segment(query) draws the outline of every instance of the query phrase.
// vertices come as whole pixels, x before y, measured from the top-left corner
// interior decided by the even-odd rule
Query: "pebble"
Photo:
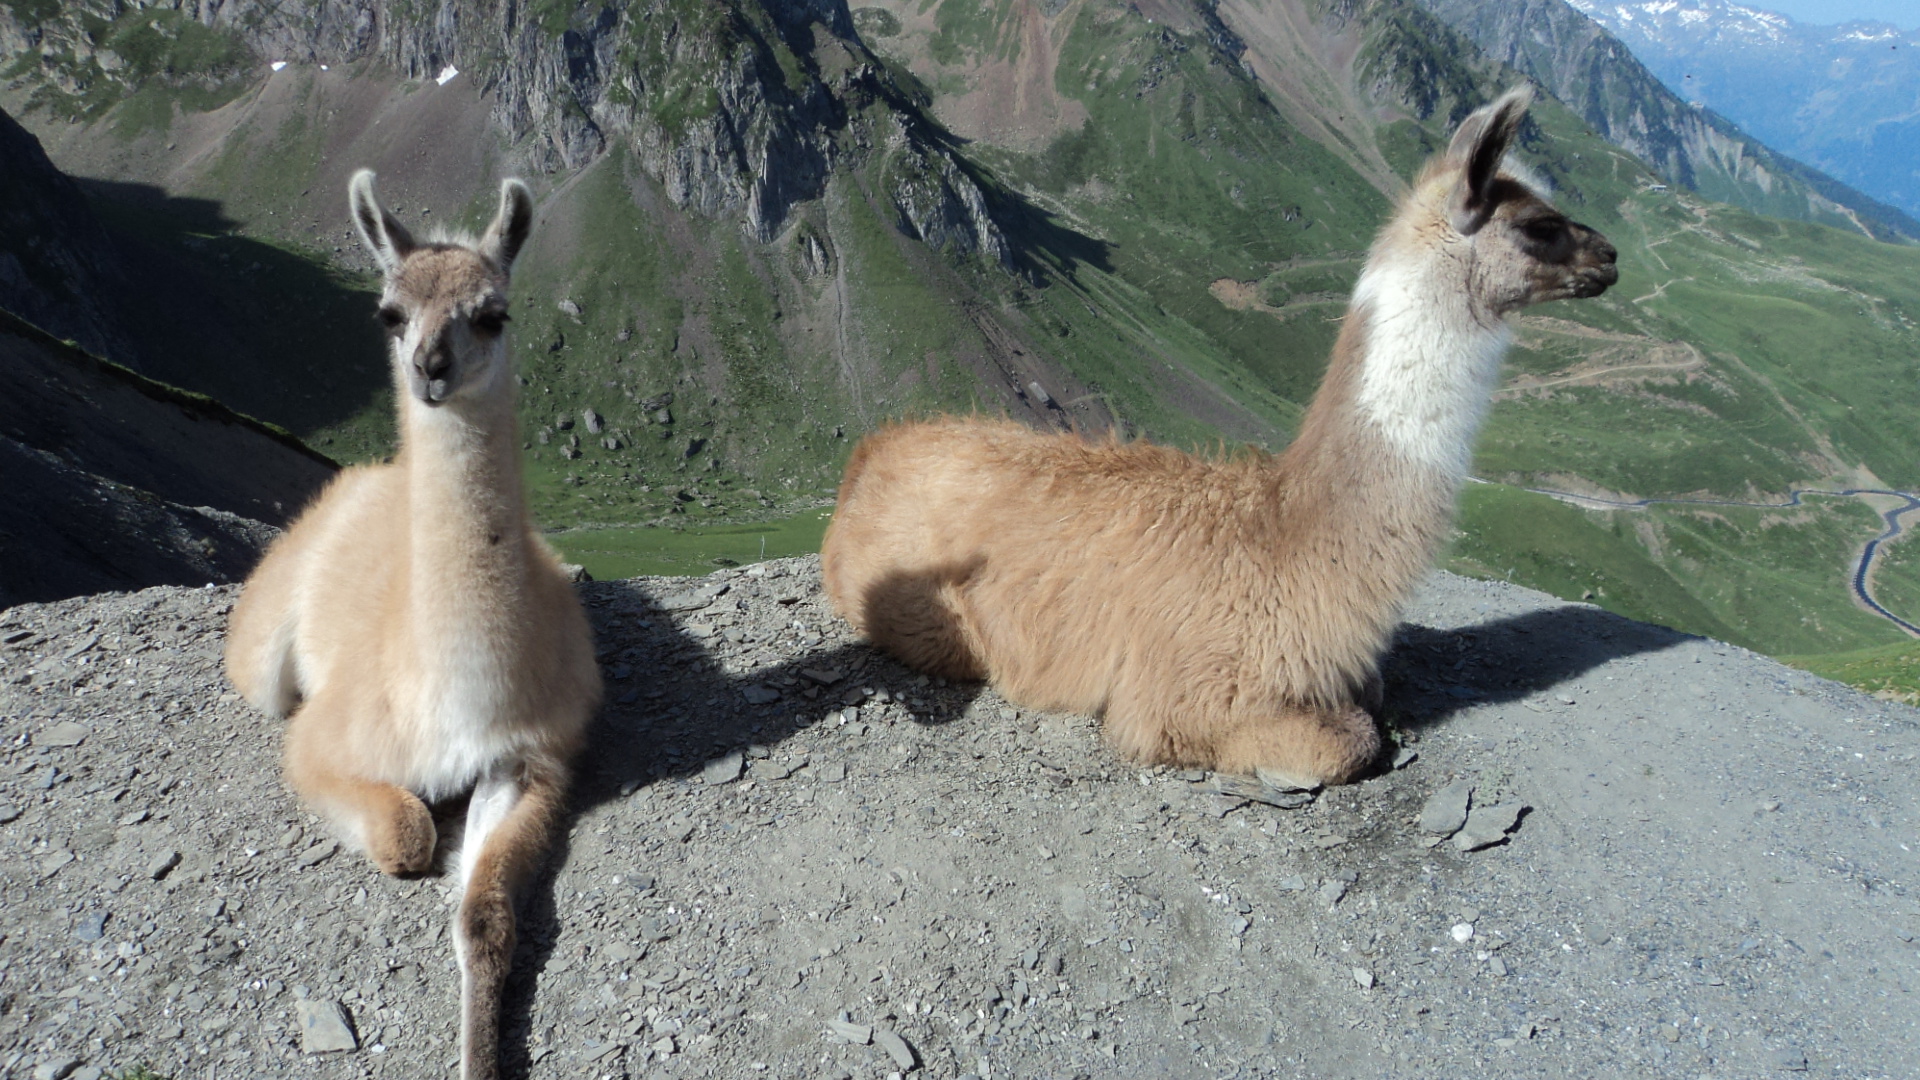
[[[153,880],[161,880],[172,870],[180,864],[182,857],[178,851],[168,850],[157,854],[145,867],[146,876]]]
[[[1323,785],[1317,780],[1299,776],[1278,770],[1261,768],[1256,770],[1257,777],[1262,784],[1279,792],[1317,792]]]
[[[1371,990],[1375,984],[1375,976],[1370,970],[1359,967],[1354,967],[1350,970],[1356,983],[1364,990]]]
[[[72,933],[79,940],[89,942],[99,941],[104,935],[104,928],[108,913],[101,911],[95,911],[82,916]]]
[[[32,1075],[34,1080],[68,1080],[82,1063],[81,1059],[60,1056],[56,1056],[42,1061],[36,1066]]]
[[[1522,813],[1529,808],[1518,801],[1486,807],[1475,807],[1468,817],[1463,828],[1453,838],[1454,847],[1463,852],[1482,849],[1505,841],[1508,833],[1517,827]]]
[[[904,1039],[890,1029],[874,1029],[873,1034],[873,1043],[883,1049],[901,1070],[911,1070],[915,1064],[915,1057],[913,1051]]]
[[[846,770],[844,764],[836,761],[812,768],[815,775],[822,782],[837,783],[846,779]]]
[[[1779,1070],[1801,1072],[1808,1071],[1809,1066],[1805,1053],[1797,1048],[1790,1047],[1774,1052],[1774,1067]]]
[[[1335,879],[1329,879],[1323,883],[1318,892],[1319,899],[1330,907],[1338,904],[1345,896],[1348,890],[1348,883]]]
[[[726,582],[716,582],[699,588],[666,594],[657,598],[655,602],[661,609],[671,612],[690,611],[704,608],[726,593],[730,587]]]
[[[1276,884],[1276,888],[1282,891],[1293,892],[1305,891],[1307,887],[1304,877],[1296,874],[1281,878]]]
[[[1419,827],[1423,832],[1445,836],[1458,832],[1468,820],[1470,800],[1475,787],[1471,781],[1461,780],[1450,784],[1436,792],[1425,801],[1419,816]]]
[[[1450,932],[1452,939],[1457,943],[1464,943],[1470,940],[1474,934],[1474,927],[1469,923],[1459,923],[1452,926]]]
[[[1413,763],[1419,756],[1418,752],[1409,747],[1401,747],[1397,752],[1392,763],[1392,768],[1396,770],[1402,769]]]
[[[1297,809],[1311,804],[1316,797],[1312,791],[1297,788],[1289,789],[1277,788],[1259,780],[1217,773],[1209,790],[1219,798],[1249,800],[1283,809]]]
[[[76,858],[73,853],[64,849],[57,849],[40,858],[37,865],[42,879],[49,878],[68,865],[74,862]]]
[[[336,1001],[322,1001],[309,998],[302,998],[295,1001],[296,1016],[300,1029],[303,1054],[312,1054],[358,1050],[358,1046],[345,1007]]]
[[[779,701],[782,695],[779,691],[764,685],[754,685],[746,688],[743,692],[743,696],[748,703],[754,705],[770,704]]]
[[[20,808],[10,804],[0,804],[0,824],[7,824],[19,818],[22,812]]]
[[[702,770],[702,781],[709,785],[722,785],[739,779],[744,771],[745,758],[743,753],[736,751],[709,761]]]
[[[316,865],[328,859],[338,851],[339,847],[338,842],[331,840],[326,840],[310,847],[299,855],[296,860],[297,865],[303,868],[308,868]]]
[[[72,747],[80,745],[91,733],[90,729],[78,723],[70,721],[64,721],[49,726],[33,739],[34,745],[49,747]]]
[[[870,1027],[844,1020],[836,1019],[828,1021],[828,1027],[831,1034],[842,1041],[858,1045],[866,1045],[873,1041],[874,1030]]]

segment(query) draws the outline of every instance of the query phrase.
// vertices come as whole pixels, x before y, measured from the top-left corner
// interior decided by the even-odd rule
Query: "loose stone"
[[[299,1023],[303,1053],[312,1054],[358,1050],[358,1045],[345,1008],[338,1002],[302,998],[295,1002],[296,1015]]]
[[[1488,807],[1476,807],[1469,816],[1464,827],[1453,838],[1454,845],[1460,852],[1478,850],[1504,841],[1509,833],[1517,826],[1521,815],[1527,808],[1523,803],[1511,802]]]
[[[1445,836],[1458,832],[1467,821],[1470,801],[1475,786],[1469,781],[1461,780],[1448,785],[1433,794],[1425,803],[1420,813],[1419,826],[1423,832]]]
[[[874,1043],[886,1052],[889,1056],[903,1071],[912,1069],[915,1064],[915,1057],[912,1050],[903,1038],[889,1029],[876,1029],[873,1033]]]
[[[149,862],[145,868],[146,875],[153,880],[161,880],[172,870],[180,864],[182,857],[178,851],[168,850],[158,854]]]

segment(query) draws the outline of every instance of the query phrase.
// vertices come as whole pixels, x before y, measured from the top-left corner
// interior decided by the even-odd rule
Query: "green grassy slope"
[[[518,266],[512,342],[524,381],[522,419],[536,511],[567,548],[611,559],[738,559],[720,523],[785,520],[824,504],[853,440],[885,419],[939,409],[1010,409],[1202,448],[1224,439],[1282,445],[1316,384],[1367,244],[1391,205],[1390,173],[1409,174],[1466,110],[1515,79],[1403,0],[1316,0],[1265,69],[1208,5],[1171,4],[1153,21],[1134,11],[1070,3],[1048,17],[1012,0],[892,0],[855,13],[897,94],[847,101],[857,121],[822,197],[800,205],[771,241],[754,240],[736,218],[679,210],[618,139],[586,168],[550,178],[533,242]],[[1655,188],[1653,175],[1550,99],[1539,104],[1518,156],[1551,179],[1563,208],[1609,235],[1621,249],[1622,283],[1600,300],[1546,306],[1522,319],[1507,381],[1484,433],[1463,513],[1451,564],[1775,653],[1818,654],[1899,644],[1900,632],[1854,606],[1844,588],[1852,556],[1878,525],[1864,503],[1825,499],[1791,511],[1673,507],[1595,513],[1518,489],[1771,501],[1807,485],[1920,486],[1920,429],[1914,428],[1920,252],[1815,225],[1778,221]],[[392,438],[378,341],[356,312],[372,310],[368,279],[329,268],[327,247],[269,213],[309,189],[331,133],[287,120],[242,125],[193,184],[229,214],[214,228],[190,204],[110,213],[116,227],[220,272],[246,267],[233,295],[255,289],[263,327],[303,295],[317,315],[308,343],[281,347],[235,331],[264,363],[178,354],[163,378],[217,395],[351,459],[382,454]],[[892,196],[922,137],[945,144],[985,193],[1012,264],[934,250],[910,236]],[[1074,116],[1047,137],[957,137],[930,118],[947,108],[959,119],[983,79],[1037,77]],[[160,145],[178,121],[133,97],[97,121],[144,146]],[[1893,606],[1920,603],[1920,569],[1895,556],[1878,576]],[[1287,56],[1316,58],[1330,83],[1303,88],[1263,82],[1259,70],[1304,71]],[[805,80],[815,61],[772,39],[784,79]],[[1050,412],[1023,395],[1030,379],[1048,384],[1067,408]],[[478,225],[490,201],[482,191],[455,216]],[[102,206],[135,205],[129,193],[95,188]],[[693,109],[700,102],[649,98],[650,109]]]

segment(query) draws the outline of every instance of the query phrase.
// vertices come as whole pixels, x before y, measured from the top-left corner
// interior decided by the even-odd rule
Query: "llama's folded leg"
[[[858,625],[875,645],[889,652],[909,666],[926,673],[955,680],[978,680],[986,677],[986,670],[964,623],[959,586],[948,573],[929,571],[892,573],[867,586],[861,598]]]
[[[285,773],[290,784],[312,807],[331,820],[346,839],[360,847],[383,873],[397,875],[423,872],[431,868],[437,835],[430,811],[416,795],[398,786],[353,775],[349,764],[341,761],[340,725],[325,699],[316,699],[297,711],[288,728]]]
[[[1347,783],[1359,778],[1378,758],[1382,741],[1374,716],[1358,706],[1323,708],[1294,706],[1246,719],[1217,740],[1215,768],[1221,772],[1256,773],[1272,780],[1303,787]]]
[[[565,770],[552,765],[521,763],[517,767],[504,766],[482,778],[471,797],[460,865],[463,896],[454,931],[462,978],[461,1056],[463,1080],[492,1080],[499,1075],[498,1050],[500,1001],[517,941],[514,907],[514,893],[539,866],[565,803]]]

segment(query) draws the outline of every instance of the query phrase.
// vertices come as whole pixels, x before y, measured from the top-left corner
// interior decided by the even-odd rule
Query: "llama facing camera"
[[[1275,457],[1249,451],[1226,460],[1207,460],[1162,447],[1039,433],[1010,422],[952,418],[888,427],[863,440],[848,464],[822,554],[825,585],[835,607],[875,644],[921,670],[953,678],[986,680],[1023,706],[1097,714],[1120,752],[1145,762],[1253,773],[1300,786],[1355,781],[1378,757],[1379,665],[1405,601],[1443,542],[1510,336],[1505,317],[1530,303],[1598,295],[1617,281],[1616,250],[1599,234],[1562,216],[1506,157],[1532,98],[1523,86],[1467,117],[1444,152],[1426,166],[1371,248],[1321,387],[1292,445]]]
[[[234,607],[226,649],[227,674],[248,702],[276,716],[288,716],[286,776],[293,789],[384,872],[399,875],[431,870],[439,837],[426,803],[469,795],[458,869],[462,897],[453,933],[462,975],[461,1062],[466,1080],[497,1077],[499,998],[516,943],[513,895],[542,861],[563,806],[570,764],[599,701],[601,684],[585,616],[555,553],[537,533],[526,510],[514,408],[514,385],[504,334],[510,268],[532,225],[532,197],[517,179],[503,183],[498,214],[483,236],[418,242],[375,199],[372,172],[360,171],[349,184],[352,218],[385,275],[379,316],[389,329],[401,448],[393,464],[345,469],[270,549]]]

